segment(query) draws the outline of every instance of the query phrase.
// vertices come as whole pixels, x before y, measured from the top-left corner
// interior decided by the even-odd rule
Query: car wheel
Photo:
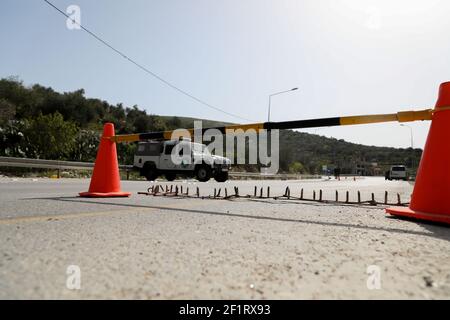
[[[171,172],[167,172],[169,173],[165,173],[165,177],[167,180],[168,181],[174,181],[176,177],[176,174]]]
[[[211,176],[211,168],[205,165],[202,165],[198,167],[196,171],[196,178],[201,182],[205,182],[209,180]]]
[[[153,181],[157,179],[159,174],[155,167],[147,167],[145,170],[145,176],[148,181]]]
[[[228,172],[220,172],[216,174],[214,178],[217,182],[224,182],[228,180]]]

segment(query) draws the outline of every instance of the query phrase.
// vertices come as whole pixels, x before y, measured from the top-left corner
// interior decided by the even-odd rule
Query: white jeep
[[[187,177],[195,177],[201,182],[206,182],[212,177],[219,182],[225,182],[228,178],[231,161],[227,158],[210,154],[206,145],[192,142],[186,139],[180,140],[139,142],[134,158],[134,168],[140,171],[140,176],[145,176],[147,180],[151,181],[155,180],[158,176],[163,175],[169,181],[175,180],[177,174]]]

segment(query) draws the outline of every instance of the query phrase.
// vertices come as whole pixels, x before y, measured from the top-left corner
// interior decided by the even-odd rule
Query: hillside
[[[83,89],[72,92],[58,93],[51,88],[38,85],[26,86],[16,78],[0,79],[0,156],[6,156],[83,161],[94,161],[102,125],[107,122],[114,122],[118,134],[170,130],[178,128],[192,128],[195,118],[161,116],[150,114],[136,106],[126,107],[121,104],[113,105],[99,99],[85,98]],[[344,173],[381,174],[391,164],[418,165],[422,150],[401,149],[382,147],[367,146],[321,136],[289,130],[280,133],[280,170],[309,173],[320,173],[324,165],[331,169],[338,165]],[[136,144],[119,144],[118,149],[119,162],[131,164]],[[219,126],[225,123],[209,120],[203,120],[203,127]],[[257,170],[254,166],[245,166],[245,170]]]
[[[188,117],[168,116],[158,116],[166,123],[170,123],[171,125],[175,125],[176,128],[193,128],[194,126],[194,121],[202,121],[202,126],[205,128],[213,127],[217,127],[227,125],[231,125],[232,123],[218,121],[205,119],[201,119]],[[174,122],[176,122],[176,126],[175,124]]]

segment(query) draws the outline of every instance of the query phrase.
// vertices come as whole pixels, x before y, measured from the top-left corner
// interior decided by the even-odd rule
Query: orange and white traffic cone
[[[106,197],[128,197],[131,193],[121,191],[120,178],[116,147],[116,143],[107,138],[115,135],[114,125],[111,122],[104,125],[103,135],[101,139],[99,148],[88,192],[83,192],[79,194],[82,197],[97,197],[101,198]]]
[[[450,81],[440,85],[439,97],[433,114],[432,121],[427,140],[422,156],[417,174],[416,181],[409,208],[397,207],[387,208],[386,212],[392,215],[444,223],[450,224]]]

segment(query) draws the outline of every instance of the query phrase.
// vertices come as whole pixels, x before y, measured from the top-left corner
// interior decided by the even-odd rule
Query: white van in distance
[[[405,166],[403,165],[393,165],[395,166],[391,166],[390,170],[386,173],[386,180],[402,180],[407,181],[408,177],[407,176],[407,171]]]

